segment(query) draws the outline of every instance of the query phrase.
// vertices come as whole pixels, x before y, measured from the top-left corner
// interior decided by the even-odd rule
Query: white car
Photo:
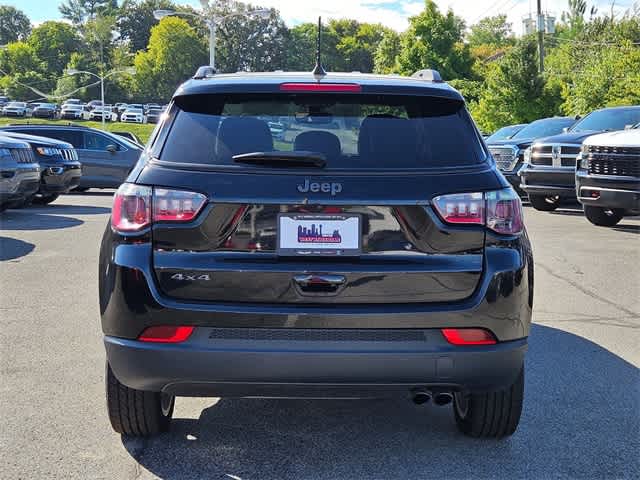
[[[121,116],[121,121],[127,123],[146,123],[146,118],[144,114],[144,110],[141,108],[127,108]]]
[[[117,114],[113,110],[112,106],[97,106],[89,112],[89,120],[101,121],[104,115],[105,121],[117,121]]]
[[[77,104],[66,104],[61,107],[60,117],[61,119],[80,120],[86,119],[86,113],[84,109],[83,105]]]
[[[1,113],[5,116],[24,117],[31,116],[32,112],[32,106],[24,102],[10,102],[4,106]]]

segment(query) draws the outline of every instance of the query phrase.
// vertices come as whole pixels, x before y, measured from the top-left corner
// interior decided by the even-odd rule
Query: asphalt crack
[[[541,268],[550,275],[558,279],[566,282],[581,292],[592,298],[608,305],[624,313],[633,317],[638,317],[640,313],[631,310],[621,306],[617,303],[607,299],[588,289],[582,286],[578,283],[566,277],[555,272],[550,268],[545,265],[537,262],[535,266]]]

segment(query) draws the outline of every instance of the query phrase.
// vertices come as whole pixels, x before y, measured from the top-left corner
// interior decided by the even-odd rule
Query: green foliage
[[[503,47],[509,45],[513,45],[515,41],[512,30],[512,24],[507,22],[507,16],[503,14],[484,18],[474,25],[470,26],[470,33],[467,38],[471,47],[483,45],[488,45],[496,47]]]
[[[139,52],[135,58],[136,73],[133,79],[132,86],[137,97],[142,101],[154,100],[159,101],[167,101],[179,85],[193,74],[199,65],[207,64],[208,55],[200,39],[193,28],[188,25],[184,20],[176,17],[166,17],[156,26],[152,28],[149,44],[147,51]]]
[[[537,67],[537,48],[534,38],[524,38],[499,61],[493,64],[489,70],[486,80],[486,88],[481,92],[477,105],[471,108],[475,119],[483,130],[492,131],[504,125],[516,123],[527,123],[537,119],[552,115],[557,111],[559,99],[553,92],[547,89],[544,79],[539,73]]]
[[[374,71],[378,73],[386,74],[397,73],[398,69],[397,64],[397,58],[401,50],[401,38],[399,34],[392,30],[385,31],[385,33],[376,50],[375,54]]]
[[[432,68],[439,70],[444,79],[461,78],[468,77],[471,72],[471,58],[468,46],[462,42],[462,36],[464,29],[464,22],[450,10],[443,15],[434,1],[426,0],[424,11],[410,19],[410,28],[402,35],[401,44],[401,51],[398,57],[398,65],[400,73],[410,75],[419,69]]]
[[[151,33],[151,28],[159,22],[153,17],[153,11],[161,9],[171,10],[175,10],[176,7],[171,0],[124,0],[119,12],[117,23],[122,40],[127,41],[132,52],[136,52],[141,50],[145,50],[148,44]]]
[[[29,19],[22,11],[15,8],[16,7],[2,5],[0,8],[0,45],[8,44],[8,43],[26,39],[31,29],[31,24]]]
[[[64,19],[70,20],[75,25],[84,25],[87,21],[95,18],[100,15],[106,16],[115,14],[118,7],[117,0],[67,0],[59,6],[59,10]]]
[[[68,63],[73,52],[80,50],[81,41],[74,28],[66,23],[53,21],[48,21],[33,29],[29,37],[27,42],[32,48],[36,57],[42,60],[45,70],[50,75],[60,75]]]

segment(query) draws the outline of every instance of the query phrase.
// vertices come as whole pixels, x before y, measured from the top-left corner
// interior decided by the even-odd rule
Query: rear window
[[[171,128],[164,144],[153,148],[160,160],[181,163],[220,165],[241,169],[249,167],[233,162],[233,155],[257,152],[274,152],[309,151],[322,154],[326,159],[326,169],[415,169],[479,164],[485,160],[485,153],[469,115],[461,101],[431,97],[370,95],[289,94],[265,95],[199,95],[180,97],[176,100],[164,128]]]

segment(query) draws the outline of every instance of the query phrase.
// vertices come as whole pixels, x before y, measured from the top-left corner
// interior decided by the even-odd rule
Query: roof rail
[[[195,79],[203,79],[214,76],[216,72],[215,68],[211,66],[203,66],[199,67],[195,74],[192,78]]]
[[[441,83],[443,82],[442,78],[440,74],[437,70],[431,69],[423,69],[416,72],[412,75],[412,78],[420,79],[425,81],[429,81],[437,83]]]

